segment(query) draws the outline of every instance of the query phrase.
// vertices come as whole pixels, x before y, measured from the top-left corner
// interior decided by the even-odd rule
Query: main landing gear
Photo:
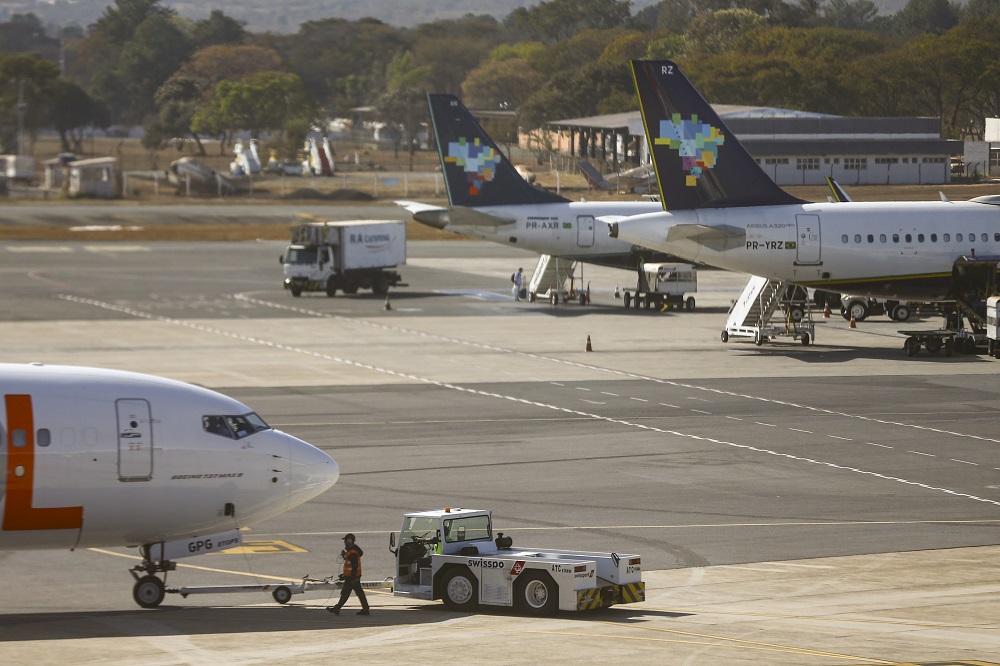
[[[133,598],[138,605],[144,608],[156,608],[162,603],[166,592],[165,586],[166,574],[162,580],[155,574],[160,573],[165,573],[176,569],[176,563],[168,560],[162,560],[154,561],[150,556],[150,547],[148,544],[140,547],[140,552],[143,558],[143,562],[128,571],[136,581],[133,587]]]

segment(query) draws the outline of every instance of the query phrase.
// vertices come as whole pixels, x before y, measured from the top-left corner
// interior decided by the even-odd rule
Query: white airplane
[[[339,468],[331,456],[303,441],[274,429],[248,407],[220,393],[185,383],[142,374],[93,368],[32,364],[0,364],[0,465],[5,472],[0,481],[0,550],[69,549],[84,547],[139,546],[144,561],[130,572],[136,580],[132,595],[142,607],[155,607],[164,599],[164,584],[155,574],[175,569],[174,559],[240,543],[238,529],[278,515],[324,492],[338,480]]]
[[[795,198],[778,187],[749,155],[673,61],[632,61],[632,67],[664,211],[610,222],[612,237],[679,256],[686,260],[838,293],[842,292],[873,297],[923,301],[956,301],[968,305],[986,297],[993,288],[1000,251],[1000,197],[979,197],[970,201],[888,202],[857,202],[837,193],[839,201],[811,203]]]
[[[635,270],[644,261],[670,261],[670,257],[611,238],[606,223],[597,218],[615,218],[660,211],[660,204],[653,202],[572,202],[558,195],[532,186],[518,172],[456,96],[444,94],[428,94],[428,103],[450,204],[449,208],[410,201],[396,202],[411,213],[414,220],[435,228],[557,257],[612,267]]]

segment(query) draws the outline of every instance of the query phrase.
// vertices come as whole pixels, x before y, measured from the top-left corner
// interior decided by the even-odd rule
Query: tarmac
[[[876,316],[851,329],[841,316],[817,317],[814,345],[778,338],[758,347],[747,339],[720,340],[726,312],[747,276],[701,270],[695,312],[625,309],[613,295],[636,279],[624,271],[585,267],[582,279],[591,292],[591,305],[513,302],[508,277],[519,264],[530,274],[533,255],[485,243],[412,242],[403,275],[409,286],[392,291],[389,301],[369,295],[293,298],[280,287],[279,243],[10,243],[0,243],[0,331],[5,361],[93,365],[153,373],[208,386],[247,402],[272,425],[318,445],[337,459],[343,475],[335,487],[312,502],[248,531],[241,550],[181,560],[167,587],[288,580],[336,574],[341,534],[357,533],[367,580],[392,574],[387,533],[399,528],[403,511],[454,505],[493,509],[495,525],[521,545],[642,554],[647,600],[598,612],[531,618],[503,608],[465,614],[372,590],[372,616],[325,613],[329,592],[297,596],[281,607],[264,594],[169,597],[158,610],[138,609],[130,594],[134,548],[0,553],[0,659],[3,663],[150,664],[261,663],[278,661],[387,663],[409,658],[478,663],[568,663],[604,660],[677,664],[795,664],[1000,663],[1000,464],[997,460],[998,362],[985,356],[905,355],[898,330],[940,326],[928,316],[901,324]]]

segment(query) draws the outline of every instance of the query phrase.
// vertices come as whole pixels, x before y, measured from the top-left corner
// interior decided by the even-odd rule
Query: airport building
[[[877,184],[938,184],[951,182],[953,157],[959,164],[964,151],[963,141],[942,139],[940,118],[903,117],[897,118],[855,118],[774,108],[719,104],[713,107],[731,131],[778,185],[824,184],[828,175],[844,185]],[[648,163],[650,159],[640,112],[631,112],[548,122],[548,139],[558,153],[591,160],[604,172],[612,172]]]

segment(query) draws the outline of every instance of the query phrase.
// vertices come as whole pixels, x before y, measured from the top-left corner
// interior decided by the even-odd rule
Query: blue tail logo
[[[501,155],[489,145],[481,145],[477,138],[471,144],[464,138],[459,138],[458,141],[448,143],[448,155],[443,159],[447,163],[456,165],[464,170],[469,187],[469,194],[476,197],[485,183],[493,181],[497,166],[501,160]]]
[[[655,145],[666,145],[677,152],[682,159],[683,168],[687,173],[684,184],[689,187],[695,187],[699,178],[704,174],[705,170],[714,168],[718,161],[719,147],[725,143],[725,137],[719,129],[707,123],[699,122],[697,114],[689,119],[682,119],[680,113],[673,113],[670,121],[660,120],[659,138],[654,139]]]

